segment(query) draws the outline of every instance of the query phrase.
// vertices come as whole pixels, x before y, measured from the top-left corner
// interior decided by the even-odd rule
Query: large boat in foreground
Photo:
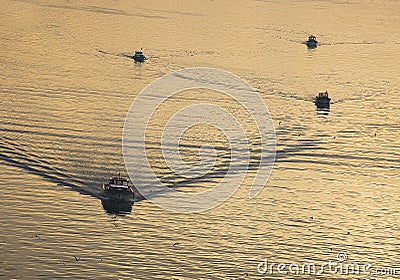
[[[316,95],[314,102],[317,107],[317,108],[321,108],[328,109],[330,108],[330,104],[331,98],[329,98],[328,93],[327,91],[323,92],[319,92],[317,97]]]
[[[110,177],[108,183],[104,183],[103,186],[104,197],[110,199],[133,201],[135,196],[134,194],[133,185],[131,181],[128,177],[124,177],[119,174],[116,176]]]

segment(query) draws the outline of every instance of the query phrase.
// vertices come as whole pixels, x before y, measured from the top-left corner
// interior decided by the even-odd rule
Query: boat
[[[133,58],[135,62],[140,62],[140,63],[144,62],[147,58],[144,55],[142,51],[142,49],[139,51],[135,51],[135,56],[134,54]]]
[[[310,49],[313,49],[317,47],[318,43],[318,41],[317,41],[315,36],[314,35],[310,35],[308,39],[305,43],[308,45],[306,46]]]
[[[319,108],[328,109],[330,108],[330,104],[331,98],[329,98],[328,93],[327,91],[323,92],[319,92],[317,97],[316,95],[314,102],[318,109]]]
[[[103,186],[103,195],[105,199],[132,201],[134,201],[135,196],[134,194],[133,185],[131,181],[128,177],[124,177],[119,174],[115,176],[110,177],[108,183],[104,183]]]

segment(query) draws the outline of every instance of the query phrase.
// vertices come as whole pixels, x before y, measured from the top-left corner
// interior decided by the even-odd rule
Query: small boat
[[[317,47],[318,43],[318,41],[317,41],[315,36],[314,35],[310,35],[308,39],[305,43],[308,45],[306,46],[310,49],[313,49]]]
[[[120,176],[120,174],[117,175],[119,176],[114,176],[109,178],[109,182],[103,184],[103,194],[105,198],[112,199],[125,200],[130,201],[134,201],[134,197],[135,197],[133,188],[133,184],[129,178]]]
[[[140,62],[140,63],[144,62],[147,58],[144,55],[142,51],[142,49],[139,51],[135,51],[135,56],[134,54],[133,58],[135,62]]]
[[[330,104],[331,98],[329,98],[328,93],[327,91],[323,92],[319,92],[318,96],[316,96],[314,102],[317,107],[317,108],[321,108],[328,109],[330,108]]]

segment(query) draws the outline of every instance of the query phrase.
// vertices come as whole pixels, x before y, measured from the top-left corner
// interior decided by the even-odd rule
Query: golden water
[[[400,2],[387,0],[263,1],[173,1],[21,1],[1,0],[0,17],[0,160],[2,191],[0,202],[0,279],[7,279],[216,279],[316,279],[311,275],[258,274],[257,265],[265,258],[275,262],[297,263],[308,262],[322,263],[335,260],[338,252],[346,252],[351,262],[370,262],[375,267],[399,267],[400,137],[399,55],[400,51]],[[169,72],[195,66],[219,68],[239,75],[259,91],[273,117],[277,136],[277,160],[269,181],[259,196],[250,200],[247,195],[252,180],[246,180],[233,197],[217,208],[198,214],[182,214],[166,211],[147,201],[137,202],[127,216],[107,215],[98,197],[102,182],[111,174],[124,169],[121,147],[121,135],[126,113],[135,97],[147,84]],[[186,160],[197,162],[199,138],[212,143],[219,135],[217,131],[200,129],[184,138]],[[312,101],[317,92],[329,90],[333,103],[328,115],[317,112]],[[149,60],[142,64],[135,64],[127,56],[142,47]],[[316,35],[321,46],[309,51],[302,43],[310,33]],[[365,279],[364,275],[323,274],[318,279]],[[197,191],[209,186],[209,181],[182,184],[182,190]],[[374,276],[379,279],[398,279],[400,270],[397,276]],[[163,165],[155,160],[155,170],[163,171]],[[196,93],[187,93],[186,99],[196,99]],[[219,143],[223,155],[225,151],[223,138]]]

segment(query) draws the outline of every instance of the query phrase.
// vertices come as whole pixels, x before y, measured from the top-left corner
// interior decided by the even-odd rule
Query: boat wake
[[[128,58],[130,59],[135,60],[135,56],[134,54],[126,53],[113,53],[105,51],[100,49],[97,49],[95,50],[102,54],[107,55],[113,56],[116,57]]]
[[[14,141],[2,135],[1,139],[0,150],[1,148],[0,158],[3,162],[11,166],[20,168],[27,172],[41,177],[44,179],[59,185],[70,187],[72,190],[77,191],[82,194],[98,197],[95,192],[83,188],[84,184],[80,178],[73,177],[63,170],[52,166],[51,162],[39,158]]]

